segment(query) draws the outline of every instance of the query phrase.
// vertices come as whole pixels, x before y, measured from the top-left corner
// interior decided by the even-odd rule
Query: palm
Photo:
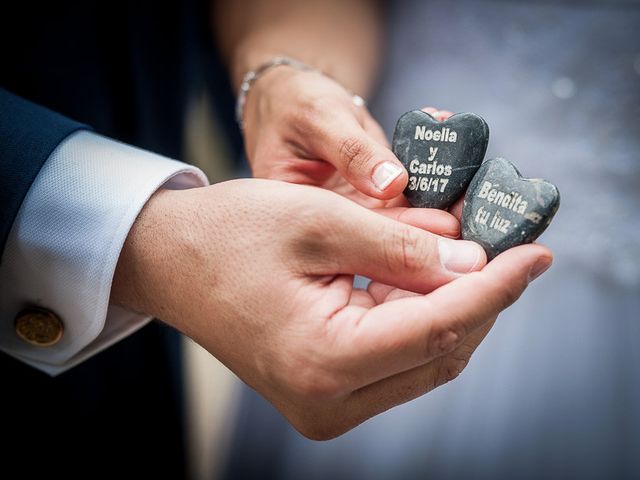
[[[314,291],[310,294],[322,301],[312,302],[318,310],[312,313],[313,318],[319,319],[317,326],[324,335],[328,335],[333,346],[343,346],[357,351],[364,333],[376,343],[384,344],[388,335],[388,322],[380,320],[401,320],[401,316],[392,319],[387,317],[388,310],[392,308],[398,311],[408,307],[416,301],[428,300],[429,294],[424,295],[397,288],[373,281],[366,290],[353,288],[353,275],[338,275],[329,279],[321,278],[307,287]],[[358,388],[346,391],[331,404],[326,405],[331,415],[339,415],[349,403],[382,387],[398,382],[404,382],[407,376],[415,376],[421,379],[415,392],[411,396],[418,396],[444,383],[459,372],[491,328],[495,320],[495,315],[483,326],[469,335],[451,352],[403,372],[397,372],[370,385],[365,382]],[[343,358],[345,371],[349,369],[349,356]],[[382,374],[377,371],[374,376]]]

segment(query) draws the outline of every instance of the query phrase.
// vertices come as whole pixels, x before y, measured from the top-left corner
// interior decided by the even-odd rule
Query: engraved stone
[[[461,196],[481,164],[486,151],[489,137],[489,127],[482,118],[472,113],[457,113],[441,123],[428,114],[418,109],[402,115],[396,125],[393,141],[393,151],[408,171],[409,181],[404,193],[410,204],[415,207],[448,208]]]
[[[559,206],[560,196],[557,187],[551,183],[541,179],[524,179],[512,163],[502,158],[494,158],[483,163],[472,180],[465,196],[462,215],[462,239],[476,241],[485,249],[489,260],[511,247],[532,242],[547,228]]]

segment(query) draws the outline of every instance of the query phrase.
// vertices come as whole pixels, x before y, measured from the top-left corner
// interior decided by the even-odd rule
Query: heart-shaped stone
[[[494,158],[483,163],[472,180],[465,196],[462,215],[462,238],[479,243],[485,250],[489,259],[510,248],[522,244],[533,242],[548,226],[559,207],[560,197],[557,187],[550,182],[540,179],[524,179],[512,163],[502,158]]]
[[[457,113],[441,123],[428,114],[418,109],[406,113],[400,117],[395,128],[393,140],[393,151],[408,171],[409,181],[404,193],[410,204],[415,207],[448,208],[462,195],[482,162],[486,151],[489,137],[489,129],[487,123],[480,117],[472,113]]]

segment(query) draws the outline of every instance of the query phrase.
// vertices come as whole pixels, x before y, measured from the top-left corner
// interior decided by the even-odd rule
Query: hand
[[[279,67],[261,77],[254,85],[245,104],[245,144],[247,155],[255,177],[283,180],[293,183],[315,185],[331,190],[368,207],[409,206],[401,194],[406,186],[408,176],[402,164],[391,151],[385,134],[364,106],[355,106],[351,96],[341,85],[329,78],[315,72],[303,72],[291,68]],[[451,116],[450,112],[426,106],[423,110],[441,121]]]
[[[332,190],[365,206],[374,207],[407,205],[401,194],[409,178],[405,169],[389,148],[389,144],[380,126],[371,116],[365,106],[355,106],[351,96],[340,84],[319,73],[299,71],[288,67],[278,67],[267,73],[255,83],[247,98],[244,115],[245,121],[244,137],[247,155],[255,177],[278,179],[293,183],[314,185]]]
[[[274,404],[299,431],[310,438],[325,439],[339,435],[378,413],[423,394],[457,376],[497,315],[520,295],[530,279],[548,267],[552,256],[546,248],[532,244],[508,250],[485,267],[485,253],[475,243],[448,239],[425,230],[457,237],[459,224],[449,213],[435,210],[392,208],[378,214],[323,189],[264,180],[240,180],[197,189],[159,192],[148,202],[131,230],[121,254],[112,289],[112,302],[159,317],[197,341],[261,394]],[[368,290],[352,289],[352,275],[358,273],[374,279]]]

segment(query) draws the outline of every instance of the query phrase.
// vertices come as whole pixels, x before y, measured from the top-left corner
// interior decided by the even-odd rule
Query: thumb
[[[408,179],[408,174],[401,163],[389,148],[377,141],[367,133],[354,116],[350,114],[336,115],[331,121],[318,128],[317,135],[311,141],[315,144],[314,148],[322,159],[330,163],[341,173],[344,178],[363,194],[380,199],[389,199],[399,196],[406,186]]]
[[[354,214],[339,217],[332,231],[336,234],[329,237],[329,253],[337,262],[340,272],[327,272],[334,273],[360,274],[380,282],[415,292],[426,293],[466,273],[481,269],[486,263],[485,251],[475,242],[445,238],[406,224],[382,216],[357,205],[353,204]]]

